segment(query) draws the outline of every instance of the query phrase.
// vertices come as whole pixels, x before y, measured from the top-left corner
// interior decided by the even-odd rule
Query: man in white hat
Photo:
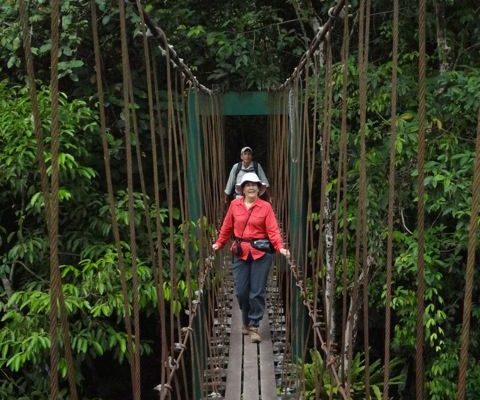
[[[237,188],[242,178],[246,173],[253,172],[260,178],[262,184],[268,189],[269,183],[262,167],[257,161],[253,161],[253,152],[251,147],[247,146],[241,149],[240,156],[242,161],[234,164],[230,172],[228,180],[224,191],[225,193],[225,202],[227,203],[232,198],[240,197],[242,194]],[[268,196],[268,190],[267,192],[267,198]]]

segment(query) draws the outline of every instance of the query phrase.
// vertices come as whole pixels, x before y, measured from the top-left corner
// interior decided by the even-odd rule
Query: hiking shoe
[[[248,335],[249,333],[249,327],[246,325],[242,325],[242,327],[241,331],[243,335]]]
[[[249,333],[250,339],[252,343],[260,343],[262,339],[258,332],[258,327],[249,327]]]

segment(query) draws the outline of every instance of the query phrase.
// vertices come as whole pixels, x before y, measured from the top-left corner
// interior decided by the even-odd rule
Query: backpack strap
[[[238,162],[237,165],[235,172],[234,178],[234,182],[230,191],[230,196],[234,196],[235,194],[235,188],[237,177],[242,167],[242,162]],[[257,161],[253,161],[253,165],[255,174],[258,176],[258,163]]]
[[[234,196],[235,194],[235,188],[237,177],[240,171],[242,166],[242,162],[238,162],[237,165],[235,172],[234,179],[231,190],[230,191],[230,196]]]

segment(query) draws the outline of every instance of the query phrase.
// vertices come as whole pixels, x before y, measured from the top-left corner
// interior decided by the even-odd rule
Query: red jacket
[[[225,245],[232,235],[246,241],[241,241],[242,253],[241,259],[246,260],[250,252],[254,260],[263,256],[265,253],[252,247],[249,240],[253,239],[268,238],[277,252],[283,247],[283,243],[275,215],[270,203],[258,198],[249,209],[246,208],[243,196],[231,202],[221,228],[216,244],[221,248]]]

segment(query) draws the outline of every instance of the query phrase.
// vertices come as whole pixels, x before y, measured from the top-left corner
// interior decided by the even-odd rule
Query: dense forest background
[[[122,323],[122,301],[107,203],[99,129],[89,0],[62,0],[61,5],[60,90],[61,123],[60,256],[66,301],[70,317],[77,377],[83,399],[119,399],[129,392],[129,372],[126,363],[126,336]],[[477,0],[428,0],[427,40],[428,64],[427,79],[426,250],[425,372],[427,399],[455,399],[464,283],[477,114],[480,103],[480,7]],[[15,0],[3,0],[0,6],[0,284],[0,399],[48,399],[48,309],[49,265],[48,244],[38,170],[17,4]],[[307,0],[271,1],[235,0],[161,0],[144,2],[153,20],[164,30],[175,50],[202,83],[217,90],[273,90],[289,76],[333,5],[333,1]],[[397,212],[395,223],[395,267],[393,352],[397,382],[390,394],[397,399],[413,399],[416,307],[416,183],[418,47],[417,2],[406,0],[401,1],[399,55],[397,169],[398,173]],[[369,237],[374,270],[370,281],[371,333],[380,332],[377,340],[371,340],[373,358],[381,361],[385,283],[385,221],[391,76],[392,2],[379,0],[372,3],[368,83],[368,123]],[[127,205],[124,178],[125,158],[121,132],[122,85],[118,5],[115,1],[97,0],[106,89],[107,115],[118,217],[122,230],[128,231]],[[156,316],[156,294],[146,248],[139,251],[140,300],[142,319],[142,361],[146,392],[158,381],[158,322]],[[30,0],[28,6],[42,119],[47,133],[50,122],[50,6],[46,0]],[[140,20],[136,8],[128,3],[127,12],[132,74],[141,130],[148,130]],[[468,399],[479,399],[480,375],[480,290],[477,278],[474,287],[468,383]],[[358,1],[350,1],[350,24],[352,32],[350,48],[349,118],[354,121],[358,113],[357,16]],[[342,20],[337,21],[332,39],[334,63],[334,130],[338,135],[342,70],[340,63]],[[358,151],[353,145],[349,152],[352,182],[358,175]],[[138,243],[147,242],[139,220]],[[136,193],[138,211],[144,207],[140,193]],[[179,220],[176,240],[182,240]],[[63,378],[67,372],[63,361],[60,365]],[[157,57],[160,68],[164,61],[159,51]]]

